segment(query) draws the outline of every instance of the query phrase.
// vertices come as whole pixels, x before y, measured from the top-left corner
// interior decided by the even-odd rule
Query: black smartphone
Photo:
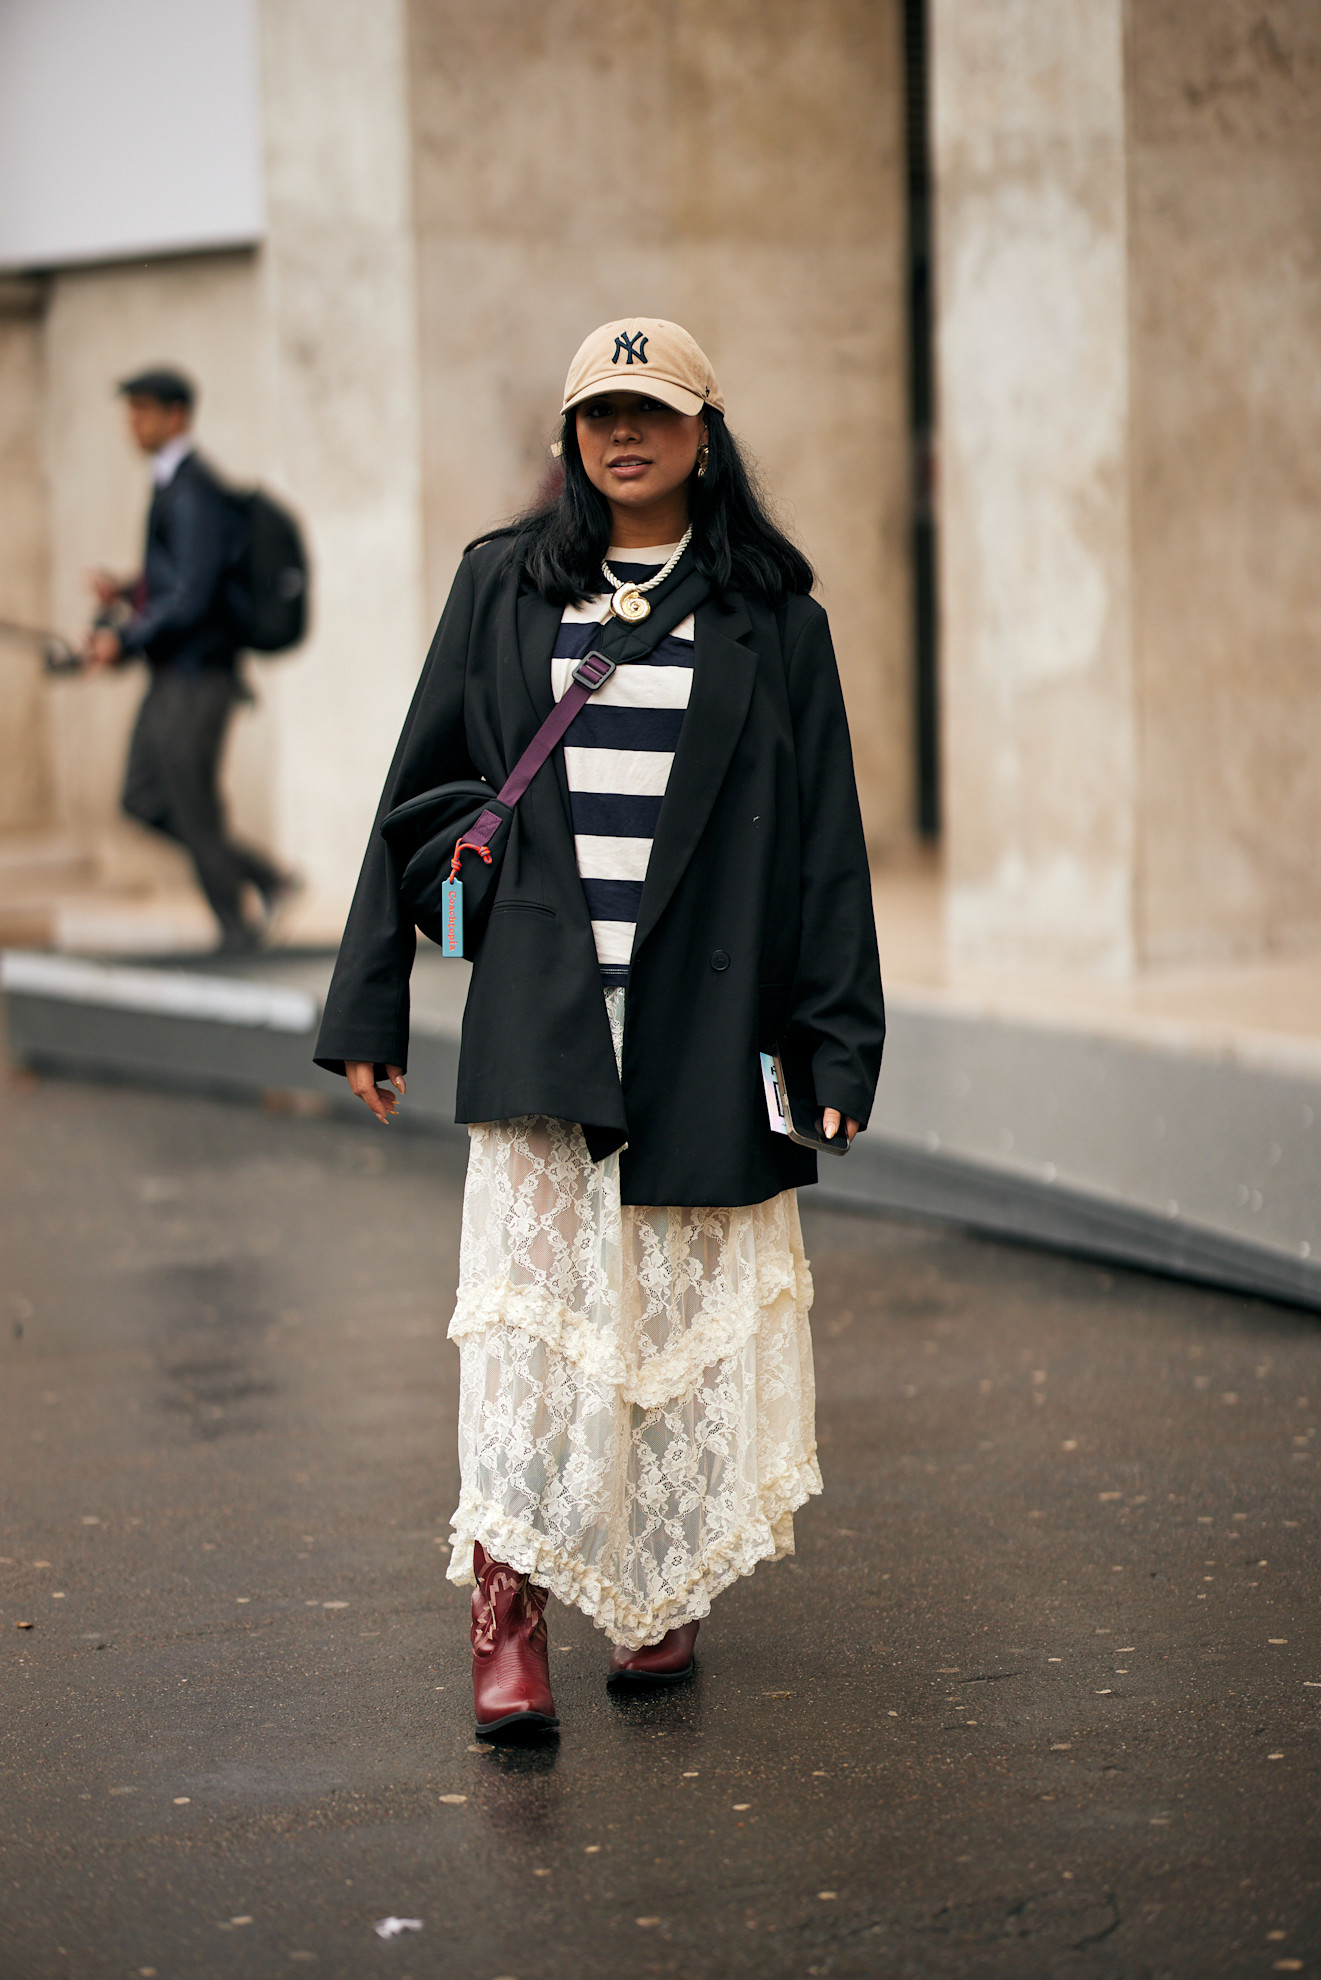
[[[778,1051],[760,1054],[771,1130],[782,1133],[797,1144],[836,1156],[846,1156],[850,1146],[846,1126],[842,1119],[835,1137],[827,1138],[824,1131],[823,1110],[816,1105],[809,1065],[800,1063],[794,1055]]]

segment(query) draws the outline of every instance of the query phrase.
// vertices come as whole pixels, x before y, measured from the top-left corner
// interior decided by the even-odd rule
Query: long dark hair
[[[690,476],[688,495],[694,559],[717,597],[732,589],[778,604],[786,594],[810,593],[816,575],[806,557],[771,520],[754,475],[720,413],[707,409],[708,451],[705,474]],[[562,606],[583,601],[604,589],[601,561],[609,549],[612,519],[608,502],[587,477],[578,444],[574,410],[564,416],[561,433],[562,482],[511,523],[474,540],[511,539],[510,554],[545,600]]]

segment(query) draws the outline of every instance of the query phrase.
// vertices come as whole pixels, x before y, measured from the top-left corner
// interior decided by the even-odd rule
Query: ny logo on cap
[[[627,353],[627,364],[631,366],[635,360],[645,366],[648,361],[646,355],[646,346],[649,340],[646,334],[636,332],[632,336],[622,333],[616,336],[612,362],[618,365],[622,353]]]

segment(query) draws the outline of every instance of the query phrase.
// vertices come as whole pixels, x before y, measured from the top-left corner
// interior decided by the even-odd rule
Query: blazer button
[[[720,948],[712,953],[710,960],[712,968],[718,972],[722,972],[729,968],[730,962],[729,955]]]

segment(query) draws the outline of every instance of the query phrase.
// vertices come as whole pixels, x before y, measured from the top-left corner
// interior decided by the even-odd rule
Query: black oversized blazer
[[[533,781],[515,816],[491,914],[475,957],[463,1025],[457,1096],[459,1122],[542,1114],[583,1123],[594,1159],[624,1144],[620,1184],[625,1203],[726,1206],[754,1203],[817,1178],[815,1154],[769,1131],[758,1054],[792,1029],[811,1049],[818,1103],[867,1122],[880,1066],[884,1019],[869,875],[842,696],[825,611],[808,597],[793,597],[778,611],[732,594],[697,609],[692,686],[643,888],[628,986],[621,1083],[612,1046],[592,930],[577,867],[562,750]],[[479,776],[497,789],[552,707],[551,658],[562,613],[519,579],[504,538],[465,554],[435,636],[387,779],[378,814],[438,783]],[[374,826],[343,938],[316,1048],[316,1063],[342,1073],[346,1059],[406,1065],[415,930],[399,908],[394,857]]]

